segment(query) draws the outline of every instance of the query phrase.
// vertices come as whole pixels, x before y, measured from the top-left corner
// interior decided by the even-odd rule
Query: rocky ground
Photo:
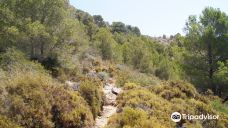
[[[103,90],[106,98],[105,99],[105,105],[103,106],[103,110],[101,114],[101,116],[97,117],[95,121],[95,128],[101,128],[105,127],[105,126],[108,122],[108,120],[111,116],[115,114],[117,109],[116,104],[116,99],[118,94],[122,91],[121,88],[117,88],[114,83],[112,84],[108,83],[104,86]]]
[[[117,109],[116,104],[116,99],[118,95],[122,92],[122,89],[117,87],[116,87],[115,83],[115,79],[111,78],[104,84],[103,91],[105,96],[105,100],[102,113],[101,112],[101,116],[98,116],[95,120],[95,124],[94,128],[103,128],[107,125],[108,121],[109,118],[116,113]],[[74,91],[78,91],[80,84],[80,82],[78,82],[66,81],[66,85],[70,86]],[[87,75],[90,77],[94,78],[96,77],[100,78],[98,73],[94,72],[96,71],[91,70]]]

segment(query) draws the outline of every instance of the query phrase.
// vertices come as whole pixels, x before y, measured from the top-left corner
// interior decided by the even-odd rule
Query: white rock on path
[[[122,92],[122,89],[115,87],[113,87],[111,91],[112,91],[113,94],[117,95]]]

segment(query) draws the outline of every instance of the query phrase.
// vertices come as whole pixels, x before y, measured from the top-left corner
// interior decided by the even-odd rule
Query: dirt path
[[[101,114],[101,116],[97,117],[95,121],[95,127],[93,128],[102,128],[106,126],[108,122],[108,119],[113,115],[116,113],[117,107],[115,106],[116,102],[117,95],[116,94],[116,93],[120,93],[121,91],[121,89],[116,87],[115,88],[115,84],[106,84],[103,89],[106,99],[105,97],[105,105],[103,106],[103,110]]]
[[[104,128],[107,124],[110,117],[115,114],[117,109],[116,104],[116,99],[118,94],[121,93],[122,89],[115,86],[115,80],[111,78],[110,77],[110,81],[104,85],[103,90],[105,97],[105,102],[103,108],[103,110],[100,117],[99,115],[95,120],[95,124],[93,128]],[[66,84],[71,87],[72,87],[73,90],[78,91],[79,85],[80,87],[80,82],[78,82],[66,81]],[[91,77],[96,77],[97,75],[98,74],[94,71],[91,71],[88,75]],[[110,82],[111,81],[113,82]]]

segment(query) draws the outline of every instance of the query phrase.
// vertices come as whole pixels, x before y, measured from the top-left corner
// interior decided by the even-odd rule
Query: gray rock
[[[112,93],[116,95],[120,94],[122,91],[122,89],[114,87],[113,89],[112,87]]]
[[[70,86],[74,91],[78,91],[80,86],[80,82],[78,82],[66,81],[66,85]]]

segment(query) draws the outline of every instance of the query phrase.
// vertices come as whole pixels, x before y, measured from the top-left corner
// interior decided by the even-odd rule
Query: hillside
[[[108,23],[99,15],[91,15],[70,5],[68,0],[0,0],[0,128],[164,128],[184,127],[191,128],[228,128],[228,101],[225,100],[228,96],[228,15],[218,9],[208,7],[203,10],[201,16],[189,16],[185,27],[186,35],[177,34],[169,37],[152,37],[141,34],[139,27],[118,22]],[[183,119],[176,123],[169,118],[173,112],[195,115],[220,115],[218,120],[193,120]]]

